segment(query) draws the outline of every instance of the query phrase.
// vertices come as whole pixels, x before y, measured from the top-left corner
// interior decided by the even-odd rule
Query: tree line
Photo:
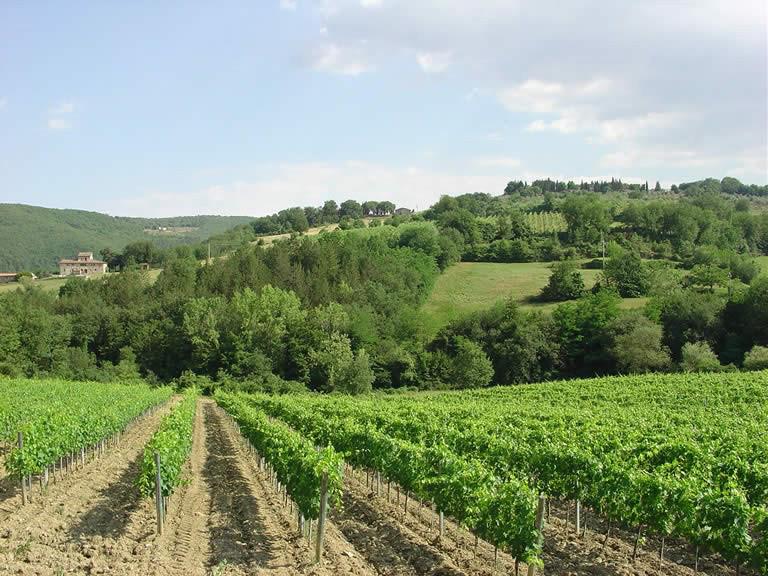
[[[163,271],[153,285],[142,271],[127,266],[123,273],[98,280],[70,279],[56,295],[32,288],[0,295],[0,373],[101,380],[140,375],[151,380],[275,390],[308,389],[357,393],[376,388],[450,388],[537,381],[548,378],[665,370],[754,368],[768,362],[768,282],[751,256],[766,248],[765,217],[720,194],[703,193],[671,199],[623,197],[621,202],[589,192],[542,195],[535,206],[512,202],[509,194],[496,197],[483,194],[444,197],[423,214],[387,217],[373,225],[306,236],[297,234],[264,247],[244,240],[234,252],[206,264],[196,248],[181,247],[162,253]],[[465,316],[432,335],[421,308],[441,271],[497,242],[553,261],[552,275],[540,299],[563,302],[550,313],[524,311],[511,299],[484,311]],[[543,204],[564,214],[567,230],[538,236],[529,229],[524,212]],[[136,246],[119,255],[129,261],[150,261],[156,256],[151,245]],[[600,267],[600,277],[594,289],[586,290],[579,270],[584,266]],[[644,311],[622,311],[621,297],[649,297]]]

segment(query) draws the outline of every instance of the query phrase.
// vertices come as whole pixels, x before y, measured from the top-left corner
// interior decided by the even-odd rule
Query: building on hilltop
[[[99,274],[107,273],[107,263],[103,261],[93,259],[93,252],[79,252],[76,259],[62,259],[59,263],[60,276],[89,276]]]
[[[394,210],[393,214],[396,215],[405,215],[412,214],[413,212],[414,211],[407,208],[401,207]]]

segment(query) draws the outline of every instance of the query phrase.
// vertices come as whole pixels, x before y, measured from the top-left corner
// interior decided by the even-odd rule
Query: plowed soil
[[[192,453],[184,474],[186,481],[171,498],[164,533],[157,536],[154,503],[141,497],[134,485],[143,448],[169,409],[168,405],[136,422],[108,452],[64,477],[59,477],[42,493],[36,485],[29,505],[21,507],[18,483],[8,477],[0,477],[0,574],[44,575],[77,574],[152,575],[156,576],[329,575],[443,576],[515,574],[515,559],[476,539],[447,518],[444,535],[440,538],[436,511],[410,498],[407,514],[404,495],[393,485],[369,483],[364,472],[347,469],[342,508],[332,511],[327,529],[323,560],[318,564],[313,561],[313,547],[299,533],[294,512],[275,491],[225,414],[210,399],[199,400]],[[566,506],[554,506],[545,530],[544,569],[537,574],[571,576],[693,576],[693,552],[680,543],[668,542],[664,561],[659,563],[657,540],[642,540],[637,560],[631,563],[634,534],[614,529],[606,541],[606,522],[589,517],[586,533],[576,536],[572,521],[566,525]],[[703,558],[698,573],[719,576],[736,574],[716,558]],[[528,568],[520,563],[520,575]]]

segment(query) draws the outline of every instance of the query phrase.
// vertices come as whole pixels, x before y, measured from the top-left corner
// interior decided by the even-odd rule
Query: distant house
[[[0,273],[0,283],[8,283],[15,282],[17,278],[18,273],[14,272],[9,272],[11,273]]]
[[[62,259],[59,263],[60,276],[89,276],[99,274],[107,273],[107,263],[103,261],[93,259],[93,252],[79,252],[76,259]]]
[[[407,215],[412,213],[413,211],[407,208],[396,208],[393,213],[396,215]]]

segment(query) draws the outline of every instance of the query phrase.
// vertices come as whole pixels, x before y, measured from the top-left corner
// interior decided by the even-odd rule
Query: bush
[[[613,353],[619,370],[626,373],[642,373],[667,369],[671,363],[669,349],[662,345],[662,326],[653,323],[645,317],[639,317],[629,332],[616,336],[614,343]]]
[[[603,269],[604,265],[604,260],[601,258],[595,258],[581,265],[583,269]]]
[[[650,288],[650,273],[640,257],[635,253],[623,250],[619,250],[605,262],[604,279],[607,284],[615,288],[622,297],[627,298],[645,296]]]
[[[463,337],[456,337],[456,354],[453,359],[452,381],[448,385],[453,388],[476,388],[488,386],[494,375],[493,365],[487,355],[479,345],[472,341]]]
[[[768,347],[762,346],[754,346],[745,356],[743,364],[743,368],[747,370],[753,370],[768,369]]]
[[[572,261],[562,261],[551,266],[552,271],[548,284],[541,290],[540,299],[544,301],[561,301],[577,299],[583,295],[585,290],[584,281],[576,263]]]
[[[713,372],[722,371],[723,367],[707,342],[697,342],[693,343],[689,342],[683,346],[682,351],[681,370],[688,372]]]

